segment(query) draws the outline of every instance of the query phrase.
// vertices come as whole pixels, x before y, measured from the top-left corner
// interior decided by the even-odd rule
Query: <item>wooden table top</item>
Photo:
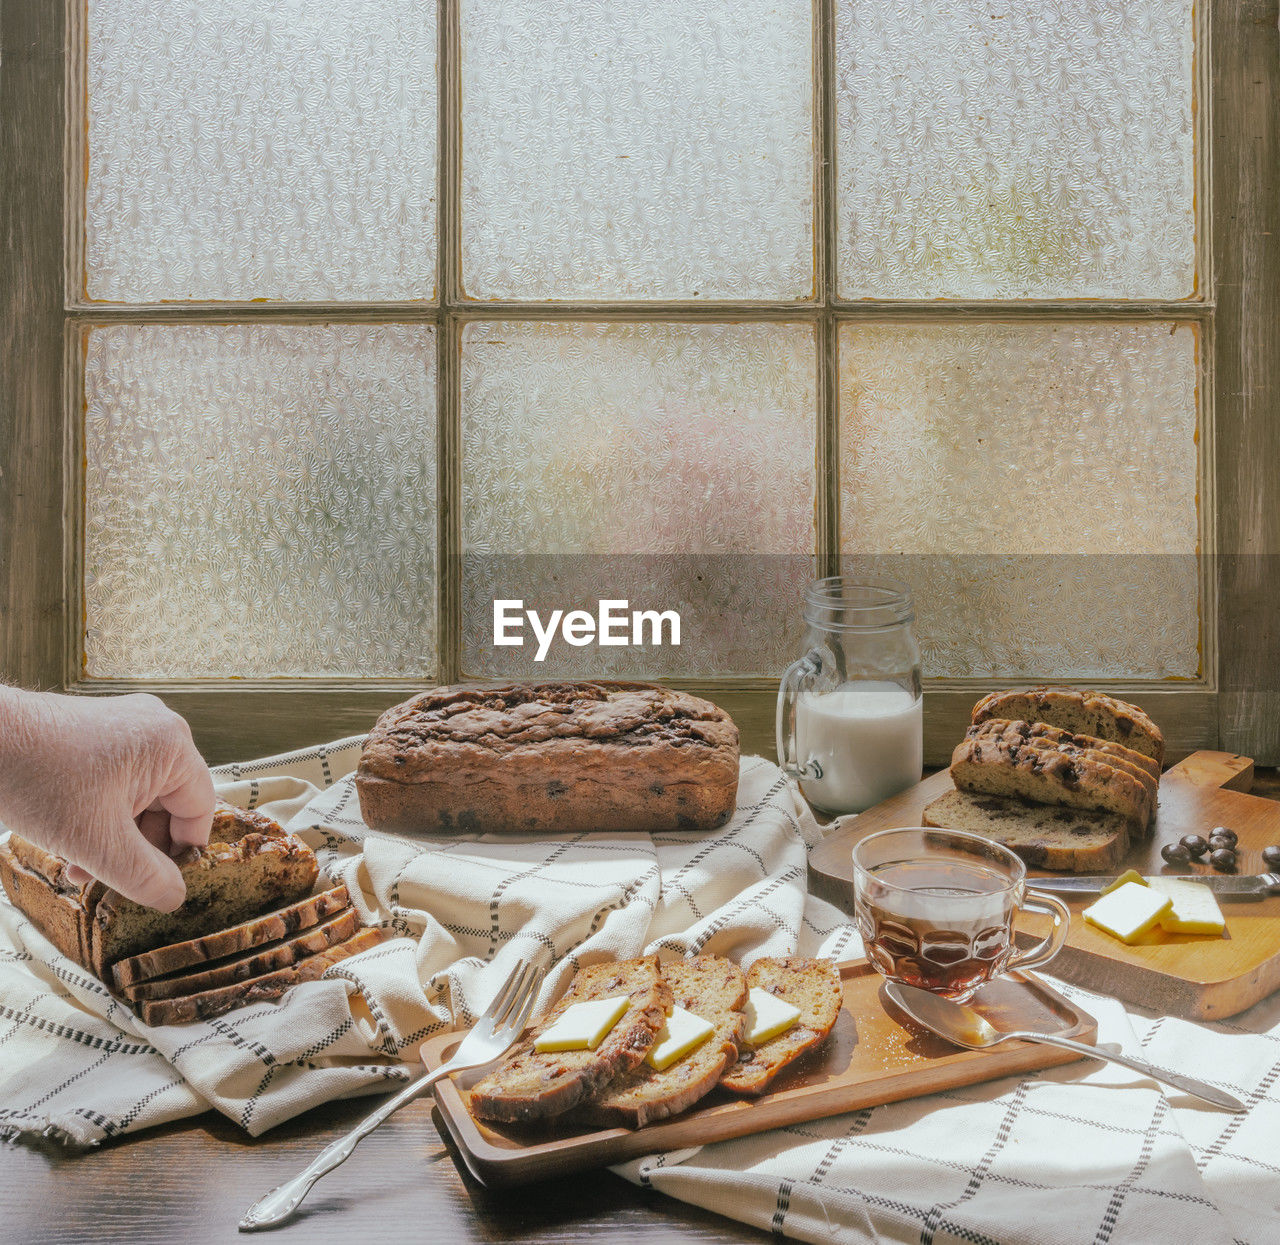
[[[106,1241],[127,1241],[134,1245],[190,1245],[251,1239],[235,1233],[240,1213],[270,1187],[297,1172],[316,1152],[358,1121],[376,1099],[368,1098],[330,1104],[307,1113],[256,1141],[213,1111],[71,1156],[52,1144],[0,1146],[0,1237],[25,1244],[100,1245]],[[348,1245],[373,1231],[379,1241],[401,1231],[412,1241],[487,1242],[678,1242],[765,1242],[771,1235],[627,1183],[606,1170],[511,1190],[488,1190],[473,1180],[434,1123],[429,1097],[407,1107],[359,1146],[351,1159],[317,1186],[292,1222],[261,1240]],[[1253,793],[1280,798],[1280,776],[1259,770]]]

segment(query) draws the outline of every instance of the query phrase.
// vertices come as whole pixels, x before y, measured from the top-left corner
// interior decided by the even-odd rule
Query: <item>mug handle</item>
[[[796,752],[796,697],[820,670],[820,662],[812,651],[789,666],[782,677],[779,688],[776,713],[776,743],[779,765],[787,776],[797,779],[820,779],[823,775],[821,764],[816,761],[800,762]]]
[[[1009,962],[1003,972],[1018,971],[1042,965],[1053,959],[1061,949],[1068,935],[1071,913],[1063,902],[1054,896],[1028,888],[1025,893],[1022,908],[1045,912],[1053,917],[1055,924],[1045,939]]]

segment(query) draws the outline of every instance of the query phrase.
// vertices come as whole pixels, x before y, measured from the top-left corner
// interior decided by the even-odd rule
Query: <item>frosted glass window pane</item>
[[[122,325],[95,329],[89,334],[86,360],[85,659],[87,675],[103,677],[431,676],[436,665],[436,398],[434,329],[417,326]]]
[[[815,341],[810,326],[775,324],[611,324],[473,322],[464,330],[462,375],[464,586],[464,666],[472,674],[777,674],[798,642],[799,587],[810,573],[814,543]],[[570,648],[560,642],[540,665],[527,649],[492,646],[492,603],[495,598],[524,598],[527,608],[595,608],[601,598],[628,599],[635,608],[681,611],[681,648]]]
[[[1195,291],[1191,0],[1102,0],[996,5],[984,0],[876,0],[837,0],[838,252],[840,293],[847,298],[936,298],[1095,297],[1181,299]]]
[[[463,155],[462,255],[465,289],[474,298],[800,298],[812,295],[812,33],[810,0],[655,0],[641,5],[621,0],[582,5],[553,0],[461,0]]]
[[[859,568],[897,574],[915,588],[927,673],[937,676],[1142,677],[1194,676],[1199,671],[1196,375],[1197,329],[1187,324],[1097,322],[1064,324],[843,325],[840,331],[841,508],[842,552],[860,556]]]
[[[86,201],[86,272],[88,297],[108,301],[284,299],[428,299],[434,294],[436,242],[436,5],[422,0],[321,0],[281,5],[248,0],[89,0],[88,68],[89,162]]]

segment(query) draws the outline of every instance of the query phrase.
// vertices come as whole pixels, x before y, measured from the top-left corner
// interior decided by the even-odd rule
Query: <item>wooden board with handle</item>
[[[645,1154],[684,1148],[1074,1061],[1074,1053],[1041,1044],[1013,1041],[979,1051],[959,1048],[927,1031],[886,1003],[881,977],[862,960],[840,964],[845,1003],[829,1039],[781,1076],[770,1091],[758,1098],[738,1097],[718,1088],[684,1114],[634,1130],[615,1128],[576,1131],[566,1125],[497,1125],[477,1120],[467,1108],[467,1077],[440,1082],[434,1090],[438,1112],[473,1174],[487,1185],[511,1185],[612,1164]],[[1090,1044],[1096,1038],[1096,1021],[1035,976],[1014,974],[986,984],[971,1004],[1001,1029],[1043,1029]],[[456,1032],[432,1038],[421,1047],[422,1060],[429,1070],[446,1061],[463,1036]]]
[[[1078,916],[1093,898],[1065,900],[1074,917],[1066,946],[1046,971],[1074,983],[1166,1014],[1195,1019],[1223,1018],[1238,1013],[1280,988],[1280,896],[1256,902],[1221,902],[1228,933],[1222,938],[1155,933],[1137,946],[1128,946],[1087,924]],[[1154,830],[1150,837],[1133,845],[1117,872],[1131,867],[1144,875],[1214,873],[1206,864],[1168,867],[1160,856],[1161,846],[1192,833],[1208,836],[1215,827],[1228,827],[1239,835],[1239,873],[1265,873],[1261,849],[1280,842],[1280,803],[1246,794],[1253,771],[1252,761],[1234,754],[1203,751],[1194,753],[1162,775]],[[852,908],[852,847],[859,839],[879,830],[919,825],[924,806],[954,786],[945,769],[862,814],[824,840],[809,856],[810,884],[812,891],[850,912]],[[1031,913],[1019,920],[1028,938],[1042,936],[1048,924]],[[1032,879],[1044,871],[1031,870]]]

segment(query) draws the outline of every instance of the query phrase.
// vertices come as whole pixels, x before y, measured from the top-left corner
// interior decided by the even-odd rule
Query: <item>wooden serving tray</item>
[[[758,1099],[746,1099],[717,1089],[682,1115],[635,1130],[614,1128],[575,1132],[549,1125],[497,1125],[477,1120],[469,1111],[467,1088],[477,1077],[442,1080],[433,1090],[438,1110],[473,1175],[487,1186],[512,1185],[617,1163],[646,1154],[690,1147],[1072,1061],[1079,1056],[1044,1044],[1011,1041],[981,1052],[957,1048],[887,1006],[880,976],[861,959],[839,965],[844,987],[844,1007],[828,1040],[778,1079],[775,1088]],[[1001,1029],[1051,1027],[1082,1042],[1093,1043],[1097,1022],[1033,975],[1014,974],[984,985],[972,1003]],[[456,1032],[434,1037],[421,1047],[422,1062],[432,1071],[448,1059],[463,1036]]]
[[[1280,896],[1256,902],[1220,902],[1228,926],[1225,938],[1155,933],[1137,946],[1128,946],[1085,923],[1078,915],[1094,898],[1071,899],[1061,896],[1075,915],[1066,945],[1045,971],[1071,982],[1167,1014],[1195,1019],[1234,1016],[1280,987]],[[1214,827],[1226,826],[1239,834],[1239,874],[1266,872],[1260,849],[1280,841],[1280,803],[1245,794],[1252,780],[1253,762],[1232,753],[1196,752],[1162,775],[1153,835],[1134,846],[1116,873],[1132,867],[1144,875],[1214,873],[1207,865],[1167,866],[1159,854],[1162,846],[1192,832],[1207,836]],[[924,806],[954,786],[946,769],[858,816],[849,827],[834,833],[810,853],[810,890],[848,911],[852,910],[852,847],[859,839],[879,830],[918,826]],[[1027,914],[1024,938],[1044,936],[1049,920]],[[1031,879],[1046,873],[1031,869]]]

